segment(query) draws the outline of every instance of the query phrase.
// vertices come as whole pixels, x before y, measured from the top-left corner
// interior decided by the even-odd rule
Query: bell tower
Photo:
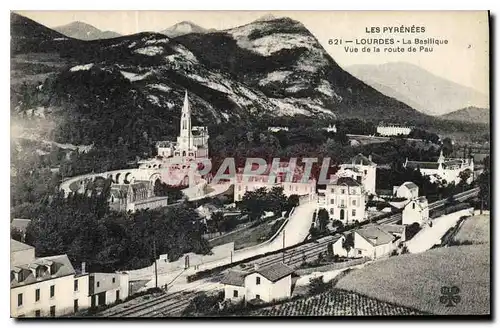
[[[191,112],[189,104],[188,94],[186,89],[185,96],[183,106],[181,114],[180,125],[180,132],[178,140],[179,148],[187,150],[193,148],[193,140],[191,124]]]

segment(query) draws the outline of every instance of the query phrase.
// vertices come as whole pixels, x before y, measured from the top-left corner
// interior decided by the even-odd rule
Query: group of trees
[[[282,187],[274,187],[269,190],[264,187],[252,191],[246,192],[241,201],[237,204],[240,209],[249,215],[251,220],[259,220],[265,212],[272,212],[276,215],[278,215],[283,211],[289,211],[293,207],[298,205],[299,199],[297,195],[292,195],[288,198],[284,195]]]
[[[62,195],[56,195],[49,200],[44,200],[36,216],[33,216],[26,232],[26,242],[36,248],[36,256],[46,256],[67,253],[74,266],[79,266],[81,262],[86,262],[88,267],[92,270],[108,272],[119,270],[140,268],[151,264],[153,260],[153,247],[156,247],[156,254],[168,254],[169,260],[177,260],[183,253],[192,252],[207,254],[210,250],[208,244],[202,237],[204,228],[195,210],[183,204],[156,210],[146,210],[133,213],[114,212],[109,210],[107,201],[109,189],[104,188],[100,193],[95,192],[89,197],[79,194],[72,195],[65,199]]]

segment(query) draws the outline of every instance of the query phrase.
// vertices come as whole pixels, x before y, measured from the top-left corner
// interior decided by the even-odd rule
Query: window
[[[116,281],[116,279],[114,276],[112,279],[112,280],[113,285]]]
[[[356,193],[356,189],[352,189],[352,190],[351,194],[355,195]]]
[[[345,189],[341,189],[341,194],[345,194]]]
[[[367,170],[365,168],[364,172],[365,176],[367,174]]]
[[[55,306],[51,306],[50,309],[50,315],[51,317],[55,317],[56,309],[56,307]]]
[[[330,208],[330,214],[333,215],[334,213],[334,208]]]
[[[40,310],[36,310],[35,313],[35,317],[40,317],[41,315],[41,311]]]
[[[233,297],[236,297],[234,298],[238,297],[238,292],[239,291],[235,290],[233,292]]]
[[[261,281],[260,277],[256,277],[256,285],[260,285]]]
[[[79,305],[78,304],[78,299],[75,299],[74,302],[74,311],[75,313],[78,312]]]
[[[35,292],[35,302],[39,301],[40,299],[40,289],[36,289]]]
[[[360,250],[358,250],[358,255],[361,255],[362,253],[362,251]]]
[[[120,292],[118,289],[115,294],[116,298],[116,301],[120,300]]]
[[[352,216],[356,216],[356,209],[353,209],[352,212]]]
[[[50,288],[50,296],[51,298],[55,296],[55,285],[51,285]]]
[[[22,306],[23,304],[23,294],[21,293],[19,294],[18,295],[18,300],[17,304],[18,302],[18,307]]]
[[[99,287],[100,287],[100,282],[97,282],[96,286]]]
[[[415,203],[412,204],[412,209],[415,209]]]
[[[345,201],[343,200],[341,200],[341,205],[342,207],[345,206]]]
[[[260,295],[258,294],[256,294],[256,299],[260,299]]]
[[[334,193],[334,188],[332,188],[331,191],[331,193]]]
[[[330,202],[333,206],[334,203],[334,199],[331,199]]]
[[[78,285],[78,279],[75,279],[74,282],[74,291],[78,291],[79,286]]]
[[[352,205],[355,206],[356,206],[356,200],[352,200]]]

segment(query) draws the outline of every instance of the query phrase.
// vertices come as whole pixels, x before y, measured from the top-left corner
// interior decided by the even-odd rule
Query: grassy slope
[[[469,241],[475,244],[480,244],[489,243],[490,237],[490,215],[480,215],[476,216],[470,217],[466,219],[460,228],[454,239],[459,242]]]
[[[231,242],[235,242],[235,249],[239,249],[248,247],[256,245],[266,240],[269,235],[270,235],[273,225],[276,221],[274,219],[273,221],[265,222],[255,227],[243,229],[243,230],[228,234],[222,237],[210,242],[210,246],[212,247],[224,244]]]
[[[339,281],[337,287],[398,304],[437,314],[490,314],[490,247],[488,243],[481,245],[469,245],[435,249],[419,254],[407,254],[376,262],[362,269],[354,271]],[[456,307],[447,307],[439,302],[441,286],[459,286],[462,300]]]

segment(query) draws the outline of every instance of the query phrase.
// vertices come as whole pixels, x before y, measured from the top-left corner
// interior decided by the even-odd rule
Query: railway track
[[[183,311],[198,294],[205,292],[210,292],[223,288],[218,282],[208,282],[203,280],[196,286],[191,286],[184,290],[162,295],[158,297],[109,314],[108,317],[151,317],[180,316]],[[333,238],[324,237],[322,239],[315,241],[286,250],[284,252],[271,255],[245,263],[245,265],[252,265],[267,266],[284,261],[288,265],[293,267],[302,262],[304,257],[309,258],[317,256],[324,251]],[[458,194],[453,197],[456,201],[462,201],[476,196],[479,192],[479,187],[462,193]],[[402,219],[402,212],[377,221],[377,223],[388,224],[396,223]],[[429,210],[438,208],[447,204],[447,199],[429,203]],[[204,286],[204,292],[195,291],[195,289]],[[217,278],[222,275],[222,272],[211,277],[211,279]]]

